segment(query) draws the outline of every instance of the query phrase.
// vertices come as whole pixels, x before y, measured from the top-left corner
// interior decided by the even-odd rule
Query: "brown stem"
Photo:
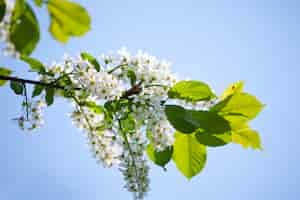
[[[19,78],[15,77],[7,76],[0,75],[0,80],[6,80],[19,82],[24,84],[26,83],[35,85],[39,85],[52,88],[60,89],[64,90],[66,88],[64,87],[56,84],[50,83],[49,83],[38,81],[31,80]],[[82,88],[72,88],[75,90],[79,90]]]
[[[7,76],[0,75],[0,80],[14,81],[19,82],[24,84],[26,83],[35,85],[39,85],[51,88],[62,89],[62,90],[66,89],[65,87],[58,85],[57,84],[52,82],[53,83],[40,82],[42,81],[37,81],[26,79],[19,78],[15,77]],[[124,93],[121,98],[126,99],[131,96],[140,93],[142,89],[141,87],[142,81],[138,83],[131,88],[124,92]],[[75,90],[80,90],[83,88],[72,88]]]

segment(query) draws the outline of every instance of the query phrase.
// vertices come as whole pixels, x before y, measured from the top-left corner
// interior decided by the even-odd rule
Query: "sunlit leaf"
[[[175,163],[177,167],[182,174],[189,179],[190,179],[199,173],[204,168],[206,161],[207,156],[206,155],[206,147],[198,142],[194,134],[183,134],[179,132],[175,132],[175,141],[173,147],[174,147],[173,156],[173,160]]]
[[[61,42],[67,42],[69,37],[78,36],[83,36],[86,32],[90,30],[90,25],[91,21],[88,12],[80,5],[76,3],[72,2],[68,0],[48,0],[48,10],[50,14],[51,22],[50,28],[49,30],[52,34],[54,38]]]
[[[257,131],[252,130],[249,126],[245,125],[232,132],[232,141],[235,143],[240,144],[245,148],[247,148],[252,147],[250,148],[262,150],[262,147],[259,135]]]
[[[22,58],[21,59],[25,62],[30,65],[31,71],[37,72],[40,73],[45,73],[46,71],[45,66],[38,60],[31,57],[29,57],[24,55],[20,57]]]
[[[35,4],[39,7],[41,7],[43,2],[43,0],[34,0]]]
[[[83,52],[82,51],[81,56],[82,59],[87,61],[93,65],[96,70],[97,71],[99,72],[101,68],[101,67],[96,58],[89,54],[85,52]]]
[[[222,94],[220,98],[220,99],[224,100],[227,97],[233,94],[238,92],[242,92],[244,85],[244,81],[238,81],[234,83],[233,83],[227,87],[223,93]]]
[[[8,76],[13,72],[11,70],[6,68],[0,67],[0,75],[4,76]],[[2,86],[8,81],[5,80],[0,80],[0,86]]]
[[[169,98],[180,99],[191,101],[196,101],[207,100],[211,99],[215,97],[215,95],[210,88],[206,83],[200,81],[196,81],[192,80],[193,81],[181,81],[177,83],[169,90],[168,94]]]
[[[222,115],[240,115],[246,117],[250,120],[256,117],[262,109],[263,108],[263,104],[254,96],[250,94],[246,93],[236,93],[230,96],[229,96],[222,101],[211,108],[211,111],[217,112]]]

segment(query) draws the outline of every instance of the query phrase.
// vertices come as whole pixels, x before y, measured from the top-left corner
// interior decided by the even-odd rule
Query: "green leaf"
[[[30,4],[25,3],[21,0],[17,0],[13,14],[13,18],[12,23],[10,29],[10,40],[14,45],[16,50],[23,55],[28,55],[32,53],[32,52],[35,48],[39,40],[40,36],[40,32],[38,22],[34,13],[29,5]]]
[[[46,71],[45,67],[39,60],[23,55],[21,56],[21,60],[22,60],[30,65],[32,71],[40,73],[45,73]]]
[[[206,147],[198,142],[196,138],[195,139],[195,134],[188,134],[190,135],[179,133],[181,132],[176,132],[175,135],[175,141],[173,147],[174,147],[173,156],[173,160],[178,168],[184,176],[190,179],[199,173],[204,168],[206,161],[207,156],[206,153]]]
[[[34,0],[34,2],[38,7],[42,7],[43,0]]]
[[[5,15],[6,7],[5,1],[4,0],[0,0],[0,23]]]
[[[182,107],[175,105],[166,105],[165,108],[165,112],[167,117],[169,121],[175,129],[183,133],[192,133],[198,129],[208,132],[212,134],[221,134],[226,132],[230,130],[231,129],[229,124],[227,120],[217,114],[218,113],[207,111],[201,111],[187,110]]]
[[[22,83],[14,81],[11,81],[10,84],[11,89],[13,90],[16,95],[22,95],[23,93],[23,91],[24,87]]]
[[[168,120],[175,129],[182,132],[183,133],[193,133],[198,127],[199,126],[195,125],[186,119],[186,110],[182,107],[174,105],[166,105],[165,108],[165,113],[168,119]]]
[[[100,71],[101,67],[97,60],[91,55],[85,52],[82,52],[81,54],[81,58],[84,60],[86,60],[93,65],[98,72]]]
[[[136,76],[135,72],[132,70],[128,70],[127,73],[127,75],[130,80],[130,82],[132,86],[135,85],[137,79]]]
[[[76,3],[72,2],[68,0],[48,0],[48,12],[49,10],[51,20],[50,31],[54,38],[61,42],[68,42],[69,37],[76,36],[81,36],[91,29],[90,28],[91,21],[88,13],[83,7]]]
[[[42,92],[44,88],[44,86],[40,85],[35,85],[32,93],[32,98],[33,98],[40,95]]]
[[[58,21],[56,20],[52,20],[49,28],[49,31],[55,39],[63,43],[66,43],[68,41],[69,37],[69,35],[67,33],[63,32],[63,31]]]
[[[0,67],[0,75],[3,76],[8,76],[13,72],[9,69]],[[0,86],[2,86],[8,81],[5,80],[0,80]]]
[[[231,142],[231,136],[230,132],[229,132],[222,134],[211,134],[207,132],[197,131],[195,135],[198,141],[199,142],[204,145],[211,147],[216,147],[223,146]]]
[[[251,147],[254,149],[262,150],[262,147],[260,139],[258,132],[251,129],[246,125],[232,132],[232,141],[235,143],[240,144],[245,148]]]
[[[173,147],[166,148],[164,151],[159,151],[159,152],[155,150],[152,144],[148,144],[147,147],[147,154],[150,160],[151,160],[156,164],[164,168],[165,170],[165,165],[171,160],[173,152]]]
[[[234,83],[233,83],[227,87],[221,96],[220,99],[223,100],[227,97],[236,93],[241,92],[242,92],[244,85],[244,81],[238,81]]]
[[[263,104],[254,96],[247,93],[236,93],[226,98],[222,101],[211,108],[211,111],[217,112],[221,115],[238,115],[246,117],[250,120],[256,117],[262,109],[263,108]]]
[[[98,105],[94,102],[92,101],[88,101],[84,103],[84,106],[86,106],[91,109],[94,113],[99,114],[103,113],[104,111],[104,107],[100,105]]]
[[[121,120],[121,124],[123,131],[125,131],[127,133],[132,133],[136,132],[136,122],[135,118],[131,115],[128,115],[127,117]]]
[[[199,81],[195,81],[191,80],[193,81],[181,81],[177,83],[169,90],[168,94],[169,98],[186,100],[194,102],[196,101],[207,100],[214,98],[215,98],[215,95],[207,84],[203,82]]]
[[[52,105],[54,101],[54,96],[55,92],[54,88],[46,88],[46,94],[45,99],[48,106]]]
[[[18,20],[19,17],[22,16],[22,15],[26,8],[26,5],[24,0],[16,0],[15,3],[15,4],[12,16],[12,21],[14,21]]]

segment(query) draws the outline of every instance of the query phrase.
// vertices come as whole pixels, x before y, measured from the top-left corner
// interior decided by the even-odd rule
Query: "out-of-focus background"
[[[298,120],[300,96],[299,89],[300,37],[299,39],[300,2],[296,0],[249,0],[239,1],[223,0],[200,1],[154,0],[150,1],[132,0],[77,0],[89,11],[92,18],[92,29],[84,38],[72,39],[66,46],[55,42],[47,31],[49,20],[45,7],[36,10],[42,30],[42,39],[33,55],[46,63],[61,59],[64,53],[76,55],[83,51],[88,51],[95,55],[125,46],[132,51],[143,49],[158,57],[170,60],[173,64],[173,71],[178,73],[183,78],[188,77],[208,82],[219,93],[229,84],[237,80],[245,80],[247,91],[254,94],[267,105],[258,118],[252,123],[252,127],[260,132],[264,148],[262,152],[242,149],[240,146],[231,144],[220,148],[209,148],[206,167],[201,174],[188,181],[178,172],[173,164],[168,165],[168,171],[164,172],[161,168],[151,165],[151,190],[147,198],[151,200],[170,199],[182,200],[186,199],[277,200],[287,199],[292,200],[299,199],[300,161],[299,155],[300,125]],[[46,110],[45,117],[46,123],[44,127],[30,135],[23,133],[11,119],[19,115],[22,98],[14,95],[7,86],[0,88],[0,200],[19,200],[23,199],[38,200],[68,199],[77,200],[118,200],[131,199],[131,195],[123,187],[123,180],[117,169],[105,169],[98,165],[92,157],[85,139],[80,131],[73,127],[68,116],[72,106],[62,100],[57,100],[53,106]],[[34,78],[28,71],[28,67],[23,63],[0,55],[0,65],[13,68],[19,76]]]

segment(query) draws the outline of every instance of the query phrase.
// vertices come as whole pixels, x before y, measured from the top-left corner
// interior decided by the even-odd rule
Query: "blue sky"
[[[92,16],[92,30],[84,37],[71,40],[66,46],[55,42],[47,32],[49,21],[45,8],[35,9],[40,20],[42,31],[41,40],[33,56],[49,64],[54,60],[60,60],[65,52],[75,56],[82,51],[89,51],[95,55],[126,46],[132,51],[143,49],[161,58],[165,58],[173,62],[173,70],[183,76],[208,82],[219,94],[229,83],[243,79],[246,83],[246,90],[258,96],[267,106],[258,118],[252,123],[252,127],[260,131],[264,148],[262,152],[242,149],[238,144],[208,150],[208,159],[206,167],[200,175],[188,181],[178,172],[173,164],[168,165],[168,171],[164,172],[158,167],[151,165],[151,190],[147,198],[151,200],[170,199],[197,199],[266,200],[299,199],[300,161],[299,157],[300,149],[298,144],[300,124],[298,119],[300,96],[298,87],[300,70],[299,1],[260,0],[228,1],[217,0],[205,1],[187,0],[183,1],[171,0],[159,1],[117,0],[77,1],[86,7]],[[35,199],[109,200],[113,199],[118,200],[131,199],[131,195],[122,187],[123,183],[122,177],[116,169],[104,169],[95,162],[90,153],[84,137],[71,123],[67,115],[71,108],[65,101],[59,100],[45,112],[46,125],[32,135],[26,135],[10,120],[19,114],[22,98],[14,96],[7,86],[0,89],[0,119],[1,125],[0,156],[0,199],[6,200]],[[0,65],[12,67],[19,76],[33,78],[32,74],[27,73],[28,67],[20,62],[0,55]]]

